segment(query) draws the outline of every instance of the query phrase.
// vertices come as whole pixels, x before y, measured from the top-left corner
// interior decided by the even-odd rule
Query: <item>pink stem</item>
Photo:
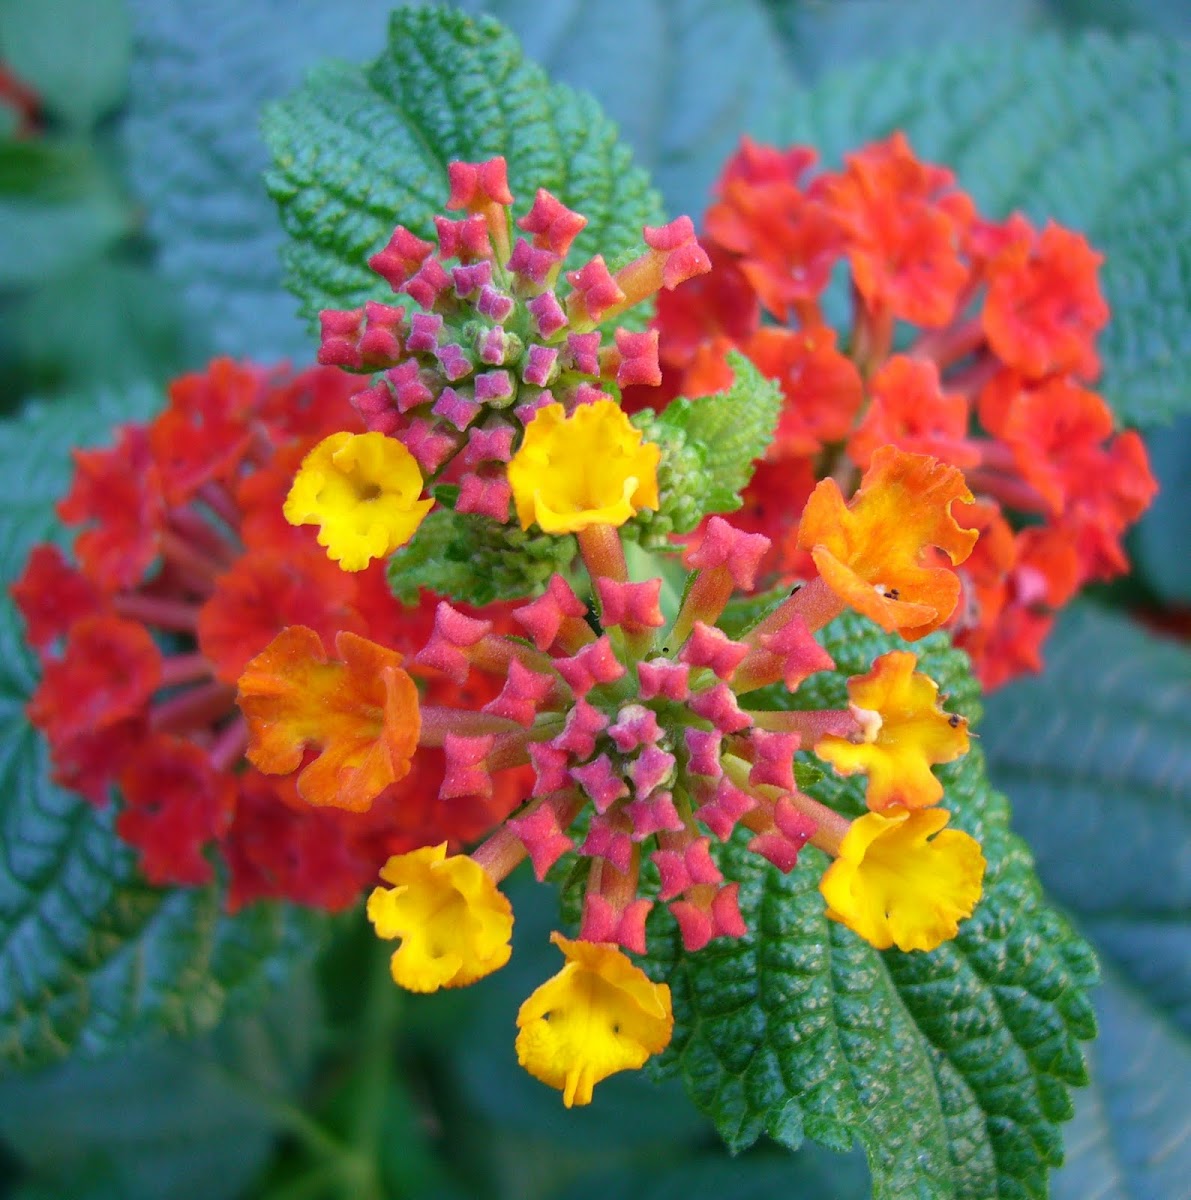
[[[810,749],[826,736],[847,738],[860,732],[860,727],[850,712],[846,710],[809,710],[805,711],[748,711],[749,715],[757,728],[769,731],[799,733],[801,748]]]
[[[211,665],[203,655],[197,651],[165,657],[161,671],[161,685],[168,687],[210,678],[212,673]]]
[[[187,632],[192,632],[198,627],[199,605],[180,601],[163,599],[136,592],[117,594],[113,599],[114,608],[119,615],[162,629]]]
[[[425,747],[442,747],[445,743],[445,737],[449,734],[472,736],[513,734],[520,733],[524,738],[525,732],[520,725],[509,719],[491,714],[441,706],[422,706],[421,711],[421,730],[418,744]]]
[[[208,757],[211,764],[217,771],[226,771],[243,756],[248,744],[248,724],[242,716],[238,716],[231,724],[217,735],[208,752]]]
[[[617,528],[610,525],[594,525],[578,531],[577,538],[583,560],[593,582],[601,576],[620,582],[627,582],[628,575],[622,542]]]
[[[206,726],[233,710],[235,698],[235,689],[214,679],[167,699],[151,707],[150,719],[152,727],[159,732],[180,733]]]

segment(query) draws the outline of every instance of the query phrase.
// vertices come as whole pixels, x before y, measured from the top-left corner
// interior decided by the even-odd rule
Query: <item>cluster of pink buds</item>
[[[371,430],[398,438],[416,458],[428,480],[458,485],[457,510],[508,521],[511,495],[505,472],[526,423],[545,405],[560,402],[568,413],[580,404],[619,396],[620,387],[659,384],[658,333],[616,328],[608,345],[600,327],[665,288],[671,289],[711,267],[687,217],[642,232],[647,252],[613,274],[600,254],[565,275],[567,290],[558,290],[566,256],[587,220],[541,188],[528,212],[514,222],[504,158],[478,164],[451,162],[448,208],[466,214],[456,219],[436,215],[437,246],[399,225],[386,246],[368,260],[372,270],[413,304],[366,303],[361,309],[321,312],[320,363],[378,375],[353,401]]]

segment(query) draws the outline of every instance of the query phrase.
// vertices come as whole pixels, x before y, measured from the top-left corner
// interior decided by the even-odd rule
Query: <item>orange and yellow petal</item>
[[[340,432],[323,439],[304,457],[289,492],[282,512],[291,525],[318,524],[318,541],[344,570],[356,572],[408,542],[434,503],[429,499],[420,499],[424,482],[416,460],[400,441],[377,432],[358,434]]]
[[[981,894],[985,861],[978,843],[965,832],[944,829],[951,815],[941,807],[922,810],[899,809],[888,813],[868,813],[854,821],[842,841],[837,858],[826,871],[818,886],[827,903],[827,916],[847,926],[878,949],[931,950],[957,935],[959,921],[970,916]]]
[[[653,982],[614,945],[570,940],[555,932],[550,939],[562,950],[567,963],[559,973],[535,990],[518,1011],[516,1049],[520,1064],[538,1080],[562,1091],[565,1107],[590,1103],[595,1085],[618,1071],[640,1068],[652,1054],[658,1053],[668,1045],[674,1028],[669,987]]]
[[[897,805],[915,809],[928,808],[943,799],[943,786],[930,769],[934,764],[952,761],[968,751],[969,739],[966,719],[941,709],[937,684],[927,675],[914,671],[918,657],[907,651],[894,651],[878,657],[869,673],[851,678],[848,683],[850,707],[860,726],[863,740],[855,741],[832,735],[821,738],[814,752],[844,775],[867,774],[866,801],[870,809],[881,811]]]
[[[959,579],[950,567],[924,565],[933,546],[947,555],[953,565],[967,559],[979,532],[961,527],[950,509],[955,501],[972,502],[972,496],[959,470],[928,456],[906,453],[891,445],[877,450],[856,494],[847,505],[834,479],[821,480],[804,509],[798,533],[798,548],[809,552],[825,583],[845,602],[886,629],[915,640],[939,627],[952,614],[960,595]]]
[[[317,747],[321,753],[301,771],[296,782],[299,794],[309,804],[364,811],[382,790],[408,773],[420,730],[417,687],[401,666],[401,654],[344,630],[336,636],[337,660],[329,657],[317,632],[304,626],[289,626],[249,662],[239,680],[238,703],[247,720],[249,731],[248,760],[265,774],[283,775],[299,769],[307,746]]]
[[[466,855],[447,855],[445,842],[389,858],[379,874],[390,887],[375,887],[368,900],[367,915],[380,939],[401,939],[390,961],[391,976],[398,985],[414,992],[433,992],[440,988],[466,986],[504,966],[511,954],[512,907],[485,869]]]
[[[508,477],[521,527],[527,530],[535,521],[546,533],[573,533],[594,525],[621,526],[643,508],[658,509],[657,473],[661,447],[646,441],[617,404],[608,399],[580,405],[569,417],[560,403],[542,407],[527,427],[522,445],[508,465]]]

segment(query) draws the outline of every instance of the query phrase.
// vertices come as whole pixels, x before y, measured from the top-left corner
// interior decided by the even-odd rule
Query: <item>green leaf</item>
[[[752,932],[740,941],[723,940],[689,956],[671,936],[667,961],[654,963],[673,988],[677,1030],[666,1063],[681,1074],[697,1106],[713,1117],[730,1148],[744,1148],[764,1133],[793,1149],[806,1137],[841,1150],[858,1138],[868,1158],[876,1198],[1045,1197],[1048,1170],[1063,1157],[1058,1124],[1072,1114],[1068,1088],[1087,1079],[1079,1042],[1094,1035],[1094,1017],[1085,990],[1096,977],[1092,953],[1044,899],[1025,845],[1009,832],[1009,804],[988,786],[979,747],[940,770],[955,825],[979,837],[989,864],[982,900],[955,940],[930,953],[877,952],[848,930],[826,919],[817,883],[827,859],[809,849],[786,877],[734,841],[721,862],[726,877],[741,881],[741,909]],[[797,695],[799,707],[841,703],[847,676],[867,669],[876,654],[902,643],[852,615],[830,625],[824,641],[839,671],[810,681]],[[974,718],[976,689],[963,657],[936,634],[914,645],[923,666],[950,695],[948,706]],[[862,809],[863,781],[827,775],[808,790],[845,811]]]
[[[88,128],[117,105],[126,88],[131,48],[131,32],[126,0],[0,0],[0,55],[19,78],[37,92],[49,110],[76,127]]]
[[[387,567],[390,586],[403,604],[416,605],[420,589],[426,589],[453,599],[476,605],[525,597],[539,592],[554,572],[566,569],[578,552],[573,537],[521,531],[516,525],[502,526],[487,518],[439,507],[427,516],[412,542],[391,557]]]
[[[1187,505],[1191,492],[1191,415],[1181,417],[1164,435],[1148,439],[1151,466],[1159,484],[1157,496],[1136,527],[1131,544],[1136,567],[1150,586],[1171,606],[1191,606],[1191,555],[1186,554],[1187,536]]]
[[[5,870],[0,873],[0,1062],[29,1067],[53,1061],[71,1053],[96,1054],[152,1031],[197,1032],[211,1028],[228,1007],[249,1004],[283,980],[293,962],[313,951],[323,918],[286,906],[257,905],[232,918],[224,915],[219,889],[154,889],[138,879],[133,852],[115,835],[113,810],[99,811],[49,782],[46,746],[25,719],[24,706],[36,682],[37,666],[23,639],[19,620],[6,594],[0,604],[0,840],[6,848]],[[110,393],[30,406],[20,417],[0,424],[0,576],[15,579],[33,542],[61,535],[51,508],[70,480],[70,445],[108,438],[113,421],[146,415],[160,400],[147,388],[118,397]]]
[[[1191,381],[1184,352],[1191,335],[1191,44],[1137,36],[1116,42],[1097,35],[1069,41],[1043,36],[1027,43],[949,47],[900,57],[832,75],[791,105],[783,125],[784,141],[813,143],[830,163],[868,140],[904,129],[920,156],[950,166],[985,214],[1000,217],[1020,208],[1038,221],[1052,219],[1081,230],[1106,257],[1102,280],[1113,316],[1099,344],[1104,363],[1103,389],[1121,421],[1151,425],[1191,406]]]
[[[367,267],[366,258],[384,244],[398,221],[423,238],[434,234],[433,215],[443,211],[449,188],[445,166],[452,159],[476,161],[498,154],[506,156],[518,213],[527,211],[537,187],[545,187],[589,219],[571,252],[576,261],[601,251],[610,261],[636,248],[642,225],[660,220],[659,200],[593,99],[549,82],[541,69],[525,61],[513,36],[491,18],[470,19],[449,9],[400,9],[393,15],[387,50],[366,70],[335,64],[319,67],[297,93],[266,111],[264,129],[276,163],[266,179],[291,240],[284,252],[289,285],[309,318],[325,307],[348,307],[392,293]]]
[[[131,229],[132,214],[111,177],[91,148],[81,142],[49,140],[0,142],[0,285],[7,287],[27,285],[61,273],[99,255],[110,244]]]
[[[282,19],[273,0],[129,0],[136,45],[126,114],[119,131],[130,185],[144,206],[147,231],[157,245],[159,268],[184,302],[192,320],[222,352],[265,360],[289,356],[299,362],[312,360],[314,346],[290,296],[283,289],[279,256],[283,239],[275,210],[261,179],[270,159],[258,126],[261,106],[298,86],[308,68],[329,55],[361,60],[381,46],[392,0],[352,0],[349,17],[339,5],[319,0],[291,0]]]
[[[164,1039],[95,1061],[73,1060],[0,1083],[0,1135],[21,1160],[29,1188],[73,1200],[96,1200],[108,1196],[129,1200],[232,1200],[242,1195],[267,1158],[287,1111],[286,1098],[302,1085],[314,1060],[319,998],[310,978],[299,972],[282,998],[257,1015],[234,1017],[203,1038],[190,1041]]]
[[[1186,852],[1191,833],[1191,654],[1176,642],[1152,637],[1127,620],[1084,604],[1067,611],[1048,645],[1046,674],[1019,682],[989,697],[984,740],[993,778],[1016,797],[1015,823],[1034,848],[1045,883],[1132,984],[1185,1033],[1191,1035],[1191,871]]]
[[[669,404],[661,414],[646,409],[632,417],[647,439],[663,446],[658,479],[662,503],[659,513],[643,517],[638,524],[655,540],[664,539],[672,532],[686,533],[708,513],[729,512],[741,507],[740,493],[752,477],[755,462],[764,455],[774,435],[783,397],[777,384],[765,378],[749,360],[734,351],[727,358],[736,376],[726,391],[692,400],[681,397]]]

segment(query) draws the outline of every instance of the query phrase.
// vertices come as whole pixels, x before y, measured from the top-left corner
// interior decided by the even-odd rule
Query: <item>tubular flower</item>
[[[464,212],[459,218],[436,217],[437,244],[422,240],[401,226],[369,260],[370,269],[394,292],[414,302],[390,305],[372,300],[356,311],[323,311],[319,362],[375,376],[353,399],[370,430],[392,436],[408,448],[427,477],[458,487],[455,509],[509,522],[511,493],[506,466],[537,411],[558,404],[568,414],[586,403],[618,399],[622,387],[657,384],[661,378],[656,335],[617,328],[607,345],[601,327],[650,297],[708,271],[710,264],[687,217],[642,232],[646,252],[613,273],[600,254],[571,270],[563,269],[586,219],[540,188],[529,211],[514,223],[504,158],[476,164],[453,162],[448,167],[451,189],[446,208]]]
[[[848,680],[849,707],[861,731],[855,741],[829,734],[815,744],[815,753],[845,776],[861,772],[867,775],[866,800],[870,809],[883,811],[895,806],[917,809],[928,808],[943,799],[943,786],[930,770],[932,764],[952,761],[967,752],[969,745],[966,718],[945,712],[938,703],[938,685],[927,676],[914,670],[918,660],[913,653],[896,651],[878,657],[869,673]]]
[[[445,772],[441,750],[425,750],[404,779],[385,787],[367,812],[312,808],[297,795],[296,776],[266,777],[244,760],[248,726],[235,707],[235,680],[286,625],[307,625],[329,647],[340,631],[385,643],[384,655],[416,649],[430,632],[434,599],[411,611],[396,604],[385,583],[382,564],[349,575],[330,563],[311,530],[291,527],[280,514],[296,466],[325,435],[360,422],[349,401],[355,380],[327,367],[291,374],[216,359],[206,370],[173,381],[164,410],[151,422],[118,430],[112,448],[80,451],[75,481],[60,511],[77,532],[72,555],[48,545],[35,547],[12,591],[42,665],[42,679],[30,702],[29,716],[49,740],[54,779],[100,807],[118,798],[117,834],[137,849],[144,874],[156,884],[206,882],[219,858],[227,864],[229,908],[276,897],[334,910],[351,906],[389,856],[429,843],[478,838],[517,804],[521,782],[511,770],[489,794],[461,793],[447,807],[431,802]],[[467,693],[436,671],[425,682],[428,700],[484,704],[500,685],[471,684]],[[380,670],[370,684],[384,695]]]
[[[239,680],[238,703],[248,723],[247,759],[264,773],[285,775],[301,766],[306,745],[318,746],[320,753],[297,777],[298,793],[307,803],[365,811],[379,793],[408,774],[420,727],[416,685],[401,667],[402,655],[345,630],[336,636],[337,660],[328,659],[318,634],[305,626],[289,626],[246,666]]]
[[[819,885],[827,904],[827,916],[842,923],[878,949],[931,950],[957,934],[959,920],[970,916],[981,894],[985,861],[976,840],[961,831],[944,829],[951,815],[941,807],[913,811],[904,809],[884,813],[870,812],[854,821],[840,844],[836,861],[826,871]]]
[[[386,556],[411,538],[434,501],[418,499],[424,483],[416,461],[401,442],[374,432],[362,434],[343,432],[326,437],[307,454],[295,478],[283,509],[286,520],[295,525],[314,524],[319,526],[318,542],[345,571],[360,571],[374,559]]]
[[[519,521],[526,530],[535,522],[547,533],[572,533],[593,525],[620,526],[642,508],[658,509],[657,470],[661,448],[642,440],[642,431],[635,429],[619,406],[610,400],[579,406],[568,418],[561,404],[551,404],[540,410],[527,427],[522,445],[509,464],[508,476]]]
[[[950,617],[960,596],[960,583],[953,570],[922,564],[929,546],[939,547],[955,565],[967,557],[978,537],[977,531],[961,527],[950,510],[955,501],[972,501],[961,472],[930,457],[908,454],[890,446],[877,451],[856,495],[846,504],[834,479],[821,480],[807,503],[798,530],[798,547],[809,552],[825,583],[845,602],[883,627],[915,640],[936,629]]]
[[[440,988],[465,986],[504,966],[511,954],[510,942],[513,923],[512,908],[489,874],[477,863],[464,855],[448,855],[446,842],[389,858],[379,874],[390,887],[376,887],[368,898],[367,915],[380,939],[402,939],[390,962],[392,977],[397,984],[415,992],[433,992]]]
[[[518,1012],[516,1048],[519,1063],[537,1079],[562,1091],[565,1106],[585,1105],[591,1102],[594,1086],[617,1071],[640,1068],[649,1057],[668,1046],[674,1026],[668,986],[652,982],[614,946],[570,940],[554,932],[550,940],[562,950],[567,963],[558,974],[535,990]]]
[[[721,390],[731,383],[728,352],[738,350],[781,385],[785,403],[776,438],[745,493],[741,521],[774,540],[764,581],[802,579],[814,566],[801,538],[782,535],[781,517],[802,501],[816,478],[834,477],[846,499],[882,444],[932,456],[959,470],[984,512],[979,535],[997,543],[975,551],[958,574],[962,598],[945,622],[988,688],[1041,665],[1040,648],[1058,609],[1085,583],[1114,578],[1129,569],[1122,538],[1156,493],[1143,444],[1134,432],[1115,432],[1111,410],[1087,385],[1100,370],[1095,341],[1109,316],[1098,278],[1102,258],[1081,235],[1050,222],[1039,230],[1018,213],[1001,223],[983,220],[948,170],[918,159],[902,133],[847,155],[842,171],[815,171],[815,152],[801,146],[782,150],[745,140],[724,168],[706,223],[710,272],[660,298],[654,323],[663,375],[659,388],[629,387],[624,397],[630,410]],[[821,296],[842,266],[854,286],[851,329],[827,330]],[[893,352],[898,323],[917,325],[898,354]],[[1039,572],[1052,586],[1033,586]],[[762,324],[762,311],[779,322]]]

